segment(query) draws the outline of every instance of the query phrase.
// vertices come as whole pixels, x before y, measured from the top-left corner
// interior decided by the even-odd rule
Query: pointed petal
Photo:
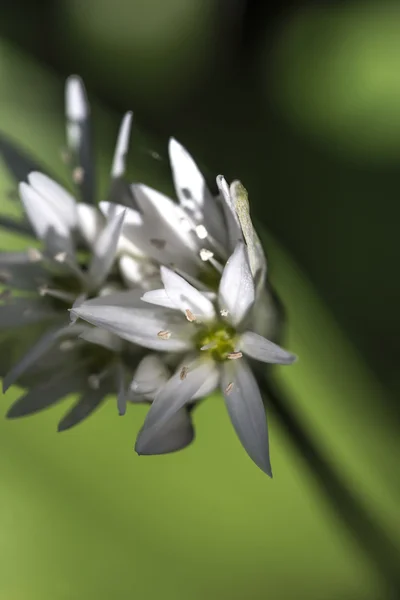
[[[218,388],[220,379],[220,372],[218,368],[214,364],[214,369],[210,371],[207,377],[197,392],[193,395],[192,400],[195,400],[207,397],[211,394]]]
[[[194,273],[205,264],[200,259],[199,252],[201,247],[193,232],[193,225],[185,212],[168,197],[145,185],[136,184],[131,186],[132,191],[142,215],[142,224],[138,226],[126,224],[124,231],[124,236],[137,245],[144,254],[162,264],[173,265],[190,273]]]
[[[131,400],[135,402],[135,395],[140,397],[141,400],[144,395],[147,398],[153,399],[156,394],[161,387],[166,384],[170,376],[169,370],[159,356],[155,354],[149,354],[142,359],[137,368],[130,386],[130,390],[134,395]]]
[[[153,309],[106,305],[102,304],[94,305],[89,302],[82,304],[79,308],[71,310],[75,315],[124,339],[151,349],[169,352],[179,352],[191,347],[192,343],[191,339],[192,329],[188,327],[189,323],[182,322],[182,319],[174,321],[174,315],[157,308]],[[160,336],[160,332],[169,332],[169,336]]]
[[[264,288],[267,268],[266,259],[262,245],[253,225],[250,215],[250,207],[247,190],[243,186],[240,181],[234,181],[230,187],[230,193],[235,211],[240,223],[240,225],[247,248],[248,257],[252,275],[257,281],[260,288]]]
[[[107,331],[100,329],[96,327],[88,327],[78,337],[82,339],[89,343],[95,344],[112,351],[116,353],[121,352],[123,343],[121,339]]]
[[[241,335],[239,346],[242,352],[255,359],[267,363],[288,365],[294,363],[297,357],[282,348],[276,344],[253,332],[248,331]]]
[[[80,382],[80,378],[71,377],[71,373],[54,377],[50,379],[45,383],[31,389],[24,395],[17,400],[10,408],[7,413],[7,418],[16,418],[33,414],[51,406],[75,390],[79,389]]]
[[[145,453],[151,448],[160,431],[170,418],[188,403],[200,388],[211,372],[214,368],[213,361],[199,361],[188,364],[186,373],[184,378],[179,369],[160,390],[157,394],[148,412],[142,429],[137,439],[135,448],[138,454]]]
[[[105,221],[100,211],[95,207],[91,205],[83,203],[77,203],[78,227],[79,231],[89,248],[92,248],[105,225]]]
[[[221,377],[221,390],[224,396],[226,405],[231,421],[244,448],[252,460],[267,474],[272,477],[269,453],[269,443],[266,416],[260,392],[252,371],[244,359],[223,363]]]
[[[194,439],[195,434],[190,415],[184,407],[175,413],[160,429],[157,434],[147,443],[142,445],[140,454],[145,455],[159,455],[174,452],[182,449],[188,446]]]
[[[76,200],[68,191],[52,179],[40,172],[31,172],[28,177],[29,183],[36,192],[41,195],[51,209],[58,213],[60,220],[66,224],[69,230],[74,229],[77,225],[77,217]]]
[[[230,194],[229,187],[225,179],[222,175],[218,175],[216,179],[217,185],[219,189],[222,200],[223,209],[225,218],[228,228],[229,248],[230,252],[233,252],[238,242],[243,241],[243,237],[239,221],[233,205],[233,201]]]
[[[143,294],[142,299],[145,302],[152,304],[161,306],[172,309],[175,309],[176,307],[175,303],[171,300],[164,288],[159,289],[151,290]]]
[[[58,431],[61,432],[69,429],[80,423],[93,413],[105,399],[108,389],[104,389],[101,385],[99,389],[87,389],[81,396],[78,402],[74,406],[61,420],[58,425]]]
[[[159,273],[159,269],[151,262],[146,259],[137,258],[127,255],[122,255],[119,259],[119,268],[123,279],[127,286],[132,288],[141,287],[143,290],[148,289],[153,289],[161,284]]]
[[[125,215],[124,211],[117,216],[109,221],[103,230],[95,243],[93,250],[93,257],[89,268],[88,277],[93,290],[101,285],[109,273],[114,263],[119,238],[122,228]]]
[[[91,145],[90,124],[90,108],[88,103],[85,89],[81,78],[73,74],[67,79],[65,93],[65,97],[67,124],[67,141],[68,147],[72,155],[72,169],[78,168],[82,169],[82,175],[77,182],[77,186],[80,191],[82,200],[88,204],[95,204],[95,172]]]
[[[204,178],[193,159],[184,147],[176,140],[171,138],[169,144],[169,152],[174,182],[177,195],[182,206],[193,218],[197,224],[204,224],[208,233],[225,247],[226,243],[226,229],[223,221],[222,214],[216,200],[212,195],[207,186]]]
[[[111,174],[113,178],[121,177],[125,172],[125,165],[126,155],[128,151],[132,123],[133,113],[128,111],[124,116],[121,124],[117,140],[113,161]]]
[[[50,230],[55,232],[64,242],[63,249],[70,254],[73,254],[73,247],[68,226],[62,219],[61,213],[45,198],[29,185],[22,182],[19,186],[20,197],[27,215],[38,238],[45,240]]]
[[[244,318],[254,302],[255,296],[254,284],[249,265],[246,249],[243,243],[239,242],[236,247],[234,252],[227,262],[222,275],[219,288],[219,303],[221,310],[227,310],[230,322],[234,325],[238,325]]]
[[[7,391],[11,385],[15,383],[19,377],[31,367],[49,351],[55,342],[57,340],[65,334],[73,335],[73,331],[71,327],[67,326],[64,326],[55,328],[50,331],[45,333],[28,351],[22,358],[3,379],[3,394]]]
[[[73,121],[83,121],[89,116],[89,108],[85,90],[81,78],[75,75],[71,75],[66,81],[65,96],[65,106],[67,119]]]
[[[161,276],[165,289],[167,295],[176,308],[180,310],[185,314],[188,309],[197,317],[208,321],[215,318],[215,310],[211,301],[179,275],[173,271],[165,267],[161,266],[160,270]]]

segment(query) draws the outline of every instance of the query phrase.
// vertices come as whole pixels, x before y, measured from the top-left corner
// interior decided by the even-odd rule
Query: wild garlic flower
[[[88,301],[71,310],[74,315],[125,339],[152,349],[180,355],[180,365],[174,374],[157,392],[136,443],[136,451],[140,454],[152,454],[157,444],[160,431],[176,413],[199,397],[206,396],[219,387],[223,394],[228,412],[239,439],[252,460],[267,474],[272,475],[270,463],[266,415],[257,382],[245,357],[267,363],[290,364],[295,360],[295,356],[253,331],[257,326],[255,307],[256,303],[256,283],[251,270],[248,247],[240,240],[222,272],[217,296],[199,290],[177,273],[166,267],[161,267],[161,277],[165,287],[144,293],[142,300],[151,306],[132,305],[129,292],[114,301],[106,297],[101,305]]]
[[[21,252],[0,252],[0,282],[3,286],[0,301],[0,344],[3,352],[7,350],[9,357],[2,362],[3,392],[16,382],[29,387],[29,391],[11,407],[8,416],[15,417],[35,412],[73,391],[80,393],[80,400],[59,426],[60,430],[70,427],[84,418],[102,401],[109,392],[124,388],[124,364],[133,370],[143,355],[143,351],[101,331],[70,323],[68,308],[88,298],[123,289],[124,285],[115,263],[124,214],[112,215],[106,220],[95,204],[94,163],[90,152],[89,109],[84,88],[79,78],[73,76],[67,80],[66,97],[68,160],[72,168],[72,176],[83,202],[79,202],[65,189],[45,174],[38,172],[30,172],[26,181],[19,184],[19,192],[23,207],[35,235],[42,244],[42,249],[30,248]],[[123,200],[125,187],[122,178],[124,171],[132,116],[129,112],[123,119],[118,138],[112,166],[109,198]],[[25,353],[14,356],[13,349],[22,346]],[[121,399],[126,395],[120,393],[119,409],[122,414],[125,408]]]

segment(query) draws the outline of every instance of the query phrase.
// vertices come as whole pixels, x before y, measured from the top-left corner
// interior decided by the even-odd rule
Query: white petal
[[[188,365],[188,370],[186,376],[182,378],[179,369],[160,390],[156,396],[147,415],[142,429],[138,437],[135,448],[138,454],[145,453],[148,448],[154,441],[162,428],[168,421],[175,414],[188,403],[200,388],[209,375],[210,371],[214,369],[214,365],[212,361],[208,361],[194,362]]]
[[[203,266],[199,253],[200,249],[199,243],[193,233],[194,224],[188,220],[188,216],[183,209],[166,196],[147,186],[139,184],[131,185],[132,192],[143,216],[143,227],[138,228],[127,226],[124,234],[139,246],[139,248],[149,256],[162,264],[172,264],[190,272],[195,272]]]
[[[151,349],[169,352],[179,352],[192,347],[191,337],[193,332],[188,322],[174,322],[173,315],[157,307],[151,308],[139,308],[116,305],[95,304],[88,302],[75,309],[70,309],[75,315],[124,339]],[[160,336],[160,332],[169,332],[169,336]]]
[[[281,348],[280,346],[253,332],[247,331],[241,336],[239,344],[240,349],[242,352],[255,359],[266,363],[283,364],[291,364],[296,360],[296,356]]]
[[[76,204],[77,204],[75,199],[67,190],[50,178],[42,173],[38,172],[31,172],[28,177],[29,184],[47,201],[49,207],[59,214],[60,217],[68,227],[69,229],[73,229],[77,226],[78,220]]]
[[[94,289],[100,285],[106,278],[110,271],[114,262],[119,238],[122,229],[125,213],[123,212],[118,215],[109,221],[96,241],[93,250],[93,255],[88,274],[90,284]]]
[[[100,329],[96,327],[91,327],[87,326],[89,327],[79,335],[80,338],[90,343],[98,345],[117,353],[121,351],[123,343],[121,339],[107,331]]]
[[[231,252],[233,252],[238,242],[243,241],[243,237],[238,217],[234,208],[233,201],[231,197],[229,187],[225,179],[222,175],[218,175],[216,179],[217,185],[221,194],[222,202],[225,218],[228,228],[229,248]]]
[[[103,201],[99,203],[99,207],[102,212],[107,219],[117,216],[125,211],[125,218],[124,225],[143,225],[143,220],[142,215],[137,211],[131,208],[127,207],[123,205]]]
[[[78,228],[86,244],[91,248],[100,234],[105,224],[104,218],[99,210],[93,206],[81,202],[77,204],[78,222]]]
[[[166,384],[170,376],[169,370],[157,354],[149,354],[142,359],[137,368],[130,386],[131,391],[136,395],[145,396],[153,399],[156,394],[161,387]],[[136,400],[134,396],[132,400]]]
[[[194,431],[190,415],[186,409],[182,408],[175,413],[158,431],[157,434],[145,443],[141,440],[140,443],[140,454],[145,455],[159,455],[174,452],[182,449],[189,445],[194,440]]]
[[[26,213],[31,223],[37,237],[45,241],[49,234],[53,233],[61,243],[61,247],[57,250],[63,250],[72,255],[74,251],[68,227],[61,217],[59,213],[52,208],[47,201],[35,190],[29,185],[24,182],[19,184],[19,193]]]
[[[244,239],[246,243],[250,266],[253,277],[257,279],[259,287],[263,288],[265,282],[267,267],[264,251],[262,245],[253,225],[250,214],[250,207],[247,190],[243,186],[240,181],[233,181],[230,187],[230,193],[236,214],[239,220]]]
[[[124,116],[120,128],[113,160],[112,169],[111,174],[113,178],[121,177],[125,171],[125,160],[128,149],[132,122],[133,112],[127,112]]]
[[[208,233],[225,246],[226,240],[226,231],[220,210],[215,198],[212,195],[207,186],[204,178],[193,159],[184,147],[176,140],[171,138],[169,144],[169,152],[176,191],[178,197],[181,204],[195,220],[198,223],[203,223]]]
[[[81,121],[87,118],[89,111],[88,103],[86,97],[86,93],[81,78],[75,75],[73,75],[67,78],[65,93],[65,101],[67,118],[73,121]]]
[[[258,385],[250,368],[244,358],[231,362],[227,361],[222,365],[221,388],[230,417],[231,421],[242,444],[251,459],[266,473],[272,477],[269,453],[269,446],[266,416]]]
[[[218,388],[220,379],[220,371],[218,367],[214,364],[214,368],[210,371],[207,377],[204,381],[202,385],[196,393],[192,396],[192,400],[194,400],[206,397],[214,392]]]
[[[121,274],[127,286],[132,288],[140,286],[143,289],[150,289],[160,285],[159,270],[151,263],[150,263],[145,259],[137,258],[123,254],[119,260],[119,266]]]
[[[50,350],[55,341],[66,334],[73,337],[75,331],[77,335],[83,329],[76,325],[74,329],[69,326],[62,326],[51,330],[45,333],[27,352],[4,378],[3,381],[3,393],[24,373],[31,367],[34,366],[37,361]]]
[[[148,303],[161,306],[172,309],[177,308],[175,304],[169,297],[165,289],[161,288],[162,289],[151,290],[147,292],[142,296],[142,300]]]
[[[160,269],[161,276],[165,289],[167,295],[176,308],[180,310],[184,313],[189,309],[196,317],[208,321],[215,318],[215,310],[211,301],[179,275],[173,271],[162,266]]]
[[[220,310],[228,310],[228,318],[233,325],[238,325],[243,319],[254,302],[255,296],[254,282],[251,273],[247,255],[246,249],[243,243],[239,242],[236,247],[234,252],[227,262],[222,275],[219,288],[219,300]]]

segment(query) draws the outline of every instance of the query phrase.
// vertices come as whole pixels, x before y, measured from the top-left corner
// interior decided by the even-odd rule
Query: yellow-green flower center
[[[237,337],[235,329],[228,325],[223,324],[220,322],[213,325],[205,327],[202,326],[195,336],[195,344],[198,350],[209,353],[210,355],[215,361],[220,362],[224,361],[231,355],[235,353],[235,348]]]

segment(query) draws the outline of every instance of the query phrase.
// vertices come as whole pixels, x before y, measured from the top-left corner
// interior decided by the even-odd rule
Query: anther
[[[180,380],[182,381],[186,378],[189,368],[185,366],[183,366],[180,372]]]
[[[164,330],[157,332],[157,336],[161,338],[162,339],[166,340],[170,339],[171,335],[171,332]]]
[[[186,309],[185,311],[186,317],[189,322],[193,322],[197,320],[197,318],[190,309]]]
[[[241,358],[243,356],[242,352],[238,351],[238,352],[229,353],[227,356],[228,359],[235,360]]]
[[[227,386],[225,390],[225,392],[228,396],[230,394],[234,386],[234,383],[232,382],[230,382]]]

